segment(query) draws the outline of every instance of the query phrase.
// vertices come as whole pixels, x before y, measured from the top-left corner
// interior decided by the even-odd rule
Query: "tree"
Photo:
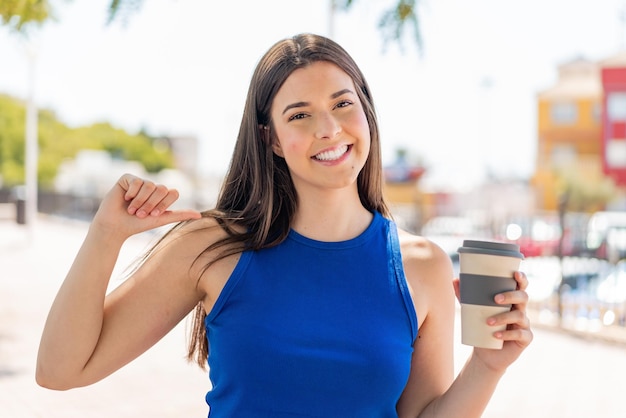
[[[397,0],[396,4],[384,13],[379,20],[378,27],[382,34],[385,45],[391,42],[397,42],[402,46],[404,31],[407,25],[413,28],[413,36],[419,51],[423,49],[423,41],[421,36],[418,16],[417,12],[418,0]],[[27,24],[35,22],[41,24],[53,16],[49,0],[1,0],[0,5],[0,14],[3,23],[19,31],[23,31]],[[140,10],[144,0],[110,0],[107,19],[109,24],[120,19],[126,21],[133,14]],[[337,10],[348,11],[354,4],[356,0],[329,0],[331,4],[331,14]]]
[[[413,30],[413,37],[419,52],[423,51],[423,41],[421,34],[417,12],[418,0],[397,0],[396,5],[384,12],[379,21],[378,27],[382,34],[385,48],[389,42],[397,42],[403,47],[404,30],[407,25],[411,26]],[[336,10],[344,11],[348,11],[354,4],[356,0],[331,0],[331,21]]]
[[[4,95],[0,95],[0,177],[2,184],[15,184],[22,183],[24,178],[24,165],[25,159],[24,132],[25,106],[22,104],[18,105],[9,97]]]
[[[591,213],[599,210],[603,210],[608,203],[616,196],[616,186],[611,178],[606,176],[601,172],[586,172],[582,173],[577,166],[573,165],[562,168],[554,173],[556,180],[558,197],[564,205],[564,211],[586,212]]]
[[[27,24],[35,23],[40,24],[52,17],[50,3],[46,0],[2,0],[0,3],[0,16],[4,25],[18,32],[23,32]]]
[[[563,262],[564,256],[563,251],[566,225],[565,218],[570,211],[591,213],[603,209],[616,195],[615,191],[616,187],[612,179],[605,177],[600,173],[593,175],[589,173],[582,175],[575,165],[554,172],[557,180],[558,210],[560,229],[561,229],[558,248],[558,257],[561,268],[561,275],[557,291],[557,309],[559,325],[562,325],[563,311],[563,294],[566,284],[563,275]]]
[[[60,122],[51,110],[40,109],[38,121],[38,143],[40,151],[37,166],[38,182],[45,188],[51,186],[62,162],[68,158],[72,158],[82,149],[105,150],[115,157],[140,162],[148,172],[156,172],[174,166],[174,159],[170,150],[154,146],[156,139],[143,132],[132,134],[114,127],[107,123],[98,123],[90,126],[71,128]],[[24,133],[25,103],[6,95],[0,95],[0,177],[5,187],[24,184],[25,168],[25,158]]]

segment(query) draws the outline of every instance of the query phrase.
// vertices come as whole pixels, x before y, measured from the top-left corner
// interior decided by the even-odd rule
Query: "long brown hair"
[[[319,61],[331,62],[347,73],[353,81],[368,121],[371,138],[370,154],[357,180],[359,196],[364,207],[371,211],[378,211],[384,216],[391,216],[382,195],[382,164],[378,125],[370,89],[361,71],[351,57],[340,45],[325,37],[312,34],[300,34],[275,43],[259,61],[251,79],[240,127],[232,158],[215,208],[205,212],[205,216],[214,217],[227,233],[227,237],[210,246],[204,252],[222,248],[218,259],[245,250],[256,250],[273,246],[282,242],[288,234],[298,202],[297,195],[285,160],[273,153],[271,146],[273,131],[270,113],[273,100],[281,86],[293,71]],[[208,353],[208,344],[204,322],[206,313],[201,302],[195,310],[188,349],[188,360],[197,362],[204,369]]]

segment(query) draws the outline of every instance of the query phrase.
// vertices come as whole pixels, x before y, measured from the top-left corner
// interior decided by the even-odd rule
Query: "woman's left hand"
[[[526,290],[529,281],[523,272],[518,271],[513,274],[517,284],[516,290],[499,294],[495,296],[495,302],[502,305],[511,304],[512,306],[510,311],[495,316],[488,319],[488,325],[494,326],[507,324],[505,331],[498,331],[494,333],[495,337],[504,341],[502,349],[495,349],[475,348],[474,355],[484,363],[489,368],[493,370],[502,372],[519,357],[525,348],[530,344],[533,339],[533,335],[526,312],[528,297]]]
[[[488,319],[488,326],[506,325],[506,330],[493,333],[495,337],[504,341],[502,349],[474,348],[474,357],[482,362],[487,368],[501,373],[520,356],[524,349],[531,343],[533,336],[530,326],[530,322],[526,314],[528,295],[526,291],[528,280],[524,272],[518,271],[513,274],[517,284],[516,290],[495,295],[495,303],[504,305],[511,304],[511,310]],[[457,299],[460,300],[460,283],[458,277],[453,283]]]

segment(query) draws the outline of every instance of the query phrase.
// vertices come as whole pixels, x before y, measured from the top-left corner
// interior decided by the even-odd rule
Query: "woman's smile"
[[[322,162],[333,163],[343,161],[348,154],[352,147],[351,145],[344,145],[346,144],[329,149],[325,150],[311,157],[314,160]]]

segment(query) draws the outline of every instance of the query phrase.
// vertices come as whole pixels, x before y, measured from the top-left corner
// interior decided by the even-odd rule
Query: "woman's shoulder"
[[[245,227],[237,223],[237,221],[224,215],[223,215],[216,211],[205,211],[200,218],[180,222],[171,230],[177,234],[195,233],[200,232],[207,233],[218,238],[233,234],[245,232]]]
[[[220,225],[216,217],[203,213],[202,217],[182,222],[176,226],[173,230],[177,233],[191,233],[200,231],[204,231],[215,234],[219,234],[219,230],[223,230]]]
[[[187,254],[191,256],[190,260],[191,264],[190,274],[204,294],[203,304],[206,312],[210,312],[214,304],[238,262],[244,247],[245,243],[237,239],[236,235],[245,232],[245,228],[238,224],[224,221],[209,215],[205,215],[201,218],[181,224],[175,233],[177,237],[184,237],[180,241],[185,242]]]
[[[398,227],[398,236],[403,257],[403,259],[410,259],[425,262],[442,262],[446,263],[450,262],[450,258],[446,252],[438,245],[427,238],[411,233]]]
[[[243,232],[243,228],[234,223],[226,223],[211,215],[204,214],[201,218],[185,221],[180,223],[175,226],[164,236],[163,241],[170,243],[178,242],[181,245],[192,248],[196,247],[204,249],[211,248],[216,244],[236,233]]]
[[[400,248],[407,278],[411,281],[418,281],[422,283],[426,281],[430,282],[434,281],[438,282],[442,280],[448,281],[452,279],[454,274],[452,266],[452,261],[448,254],[438,245],[432,241],[426,238],[398,228],[398,235],[400,244]]]
[[[451,259],[447,253],[435,243],[428,239],[399,229],[398,233],[405,276],[412,295],[421,330],[421,326],[427,318],[434,314],[438,316],[447,312],[453,304],[454,296],[454,290],[453,286],[454,272]]]

